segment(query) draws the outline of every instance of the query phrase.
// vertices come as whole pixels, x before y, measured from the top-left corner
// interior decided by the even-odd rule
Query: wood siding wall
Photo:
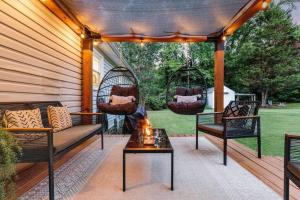
[[[95,48],[94,49],[94,56],[98,57],[99,60],[103,59],[102,66],[100,66],[104,69],[101,69],[101,81],[103,77],[111,68],[116,67],[114,64],[113,64],[107,59],[106,58],[103,53],[99,51]],[[108,120],[108,128],[112,128],[114,124],[115,118],[118,121],[123,118],[122,117],[122,116],[113,115],[109,115],[107,116]],[[96,112],[97,112],[97,108],[96,101],[97,96],[98,86],[94,86],[93,89],[93,111]]]
[[[0,97],[0,101],[41,101],[58,100],[69,107],[72,112],[81,110],[81,64],[82,60],[81,45],[81,39],[70,28],[51,12],[38,0],[0,0]]]

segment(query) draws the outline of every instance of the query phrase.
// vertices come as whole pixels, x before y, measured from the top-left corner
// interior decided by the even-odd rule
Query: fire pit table
[[[171,155],[171,190],[173,190],[174,162],[174,151],[169,139],[166,133],[165,129],[152,129],[152,128],[148,130],[144,134],[143,131],[137,131],[133,132],[123,151],[123,190],[125,193],[126,187],[126,154],[131,153],[170,153]]]

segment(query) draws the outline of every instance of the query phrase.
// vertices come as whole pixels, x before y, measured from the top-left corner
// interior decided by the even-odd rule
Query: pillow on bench
[[[72,127],[72,119],[69,111],[67,107],[66,106],[60,107],[48,106],[47,110],[48,114],[49,125],[53,128],[53,132],[58,132],[65,129]]]
[[[15,110],[17,111],[6,110],[4,113],[2,121],[2,126],[5,128],[44,128],[41,117],[41,113],[39,108],[35,108],[37,109],[29,110]],[[24,133],[26,134],[16,134],[15,137],[17,137],[28,142],[31,142],[41,138],[45,135],[41,134],[28,134]]]
[[[40,110],[39,108],[35,108],[37,109],[29,110],[20,110],[14,111],[6,110],[3,117],[3,126],[6,128],[44,128],[42,122]]]

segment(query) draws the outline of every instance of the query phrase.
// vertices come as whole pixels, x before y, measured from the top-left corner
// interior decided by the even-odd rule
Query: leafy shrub
[[[15,184],[13,180],[13,176],[15,175],[15,164],[17,160],[17,158],[20,154],[21,153],[21,149],[17,141],[12,135],[0,130],[0,199],[15,199]]]
[[[147,98],[146,103],[147,107],[151,109],[152,110],[161,110],[165,108],[165,102],[164,98],[162,98],[158,96],[151,96]]]

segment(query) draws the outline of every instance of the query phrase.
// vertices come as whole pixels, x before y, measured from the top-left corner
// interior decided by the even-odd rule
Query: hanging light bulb
[[[269,3],[265,1],[263,1],[262,5],[262,9],[266,9],[268,7]]]
[[[223,42],[224,40],[225,42],[227,38],[224,34],[222,37]]]
[[[85,33],[83,31],[80,36],[82,39],[85,39]]]
[[[99,44],[99,39],[98,41],[97,39],[93,41],[93,45],[96,46]]]
[[[141,39],[140,46],[142,47],[146,46],[145,45],[143,41],[143,39]]]

